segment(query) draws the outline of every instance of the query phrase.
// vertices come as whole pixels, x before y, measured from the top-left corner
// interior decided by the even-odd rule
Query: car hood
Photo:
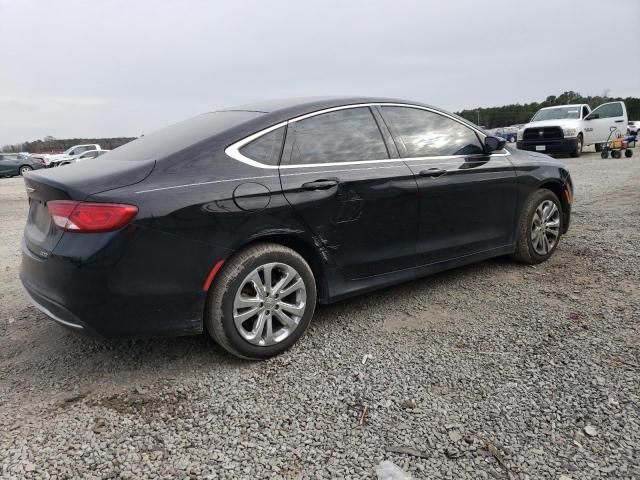
[[[529,128],[538,128],[554,126],[559,126],[565,128],[577,128],[582,120],[576,119],[556,119],[552,120],[548,120],[531,122],[527,124],[523,127],[524,129]]]

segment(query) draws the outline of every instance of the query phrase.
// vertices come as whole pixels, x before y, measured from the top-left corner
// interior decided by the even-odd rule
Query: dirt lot
[[[320,309],[304,339],[286,354],[266,362],[248,363],[231,358],[204,336],[130,341],[91,340],[68,333],[28,304],[18,281],[19,244],[27,207],[22,179],[0,179],[0,475],[9,478],[374,478],[376,465],[388,458],[417,478],[493,478],[542,479],[640,478],[640,147],[632,159],[602,160],[593,153],[567,160],[576,186],[573,225],[551,261],[533,268],[498,258]]]

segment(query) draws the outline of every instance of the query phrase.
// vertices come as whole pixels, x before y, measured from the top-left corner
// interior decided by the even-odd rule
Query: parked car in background
[[[597,107],[592,112],[588,105],[582,104],[548,107],[539,110],[528,124],[518,131],[517,149],[535,151],[547,153],[567,153],[574,157],[579,157],[585,145],[595,145],[597,151],[601,151],[603,144],[607,142],[612,129],[618,130],[621,135],[625,133],[625,129],[628,123],[627,112],[624,102],[617,101],[603,104]]]
[[[208,332],[225,350],[244,358],[267,358],[288,349],[304,333],[314,314],[316,302],[327,303],[491,257],[510,255],[517,261],[535,265],[550,258],[569,226],[573,188],[567,167],[549,156],[504,148],[505,141],[487,135],[474,124],[436,107],[398,100],[359,97],[277,101],[207,113],[144,136],[106,154],[95,169],[95,162],[31,173],[25,180],[30,206],[22,247],[21,281],[36,307],[72,331],[104,336],[140,336]]]
[[[628,124],[627,129],[627,133],[634,135],[637,135],[639,130],[640,130],[640,121],[629,121]]]
[[[60,163],[60,166],[75,163],[81,162],[88,159],[94,159],[99,157],[105,154],[111,150],[88,150],[83,153],[77,157],[69,160],[65,160]]]
[[[514,127],[505,127],[503,128],[498,128],[493,131],[493,135],[494,135],[503,139],[510,143],[516,142],[517,137],[518,129]]]
[[[0,153],[0,176],[12,176],[23,175],[30,171],[40,169],[45,167],[44,163],[40,160],[34,158],[29,155],[12,153]]]
[[[83,153],[87,151],[94,150],[101,150],[101,146],[98,144],[86,144],[82,145],[76,145],[71,147],[61,154],[50,155],[44,156],[45,163],[47,167],[52,167],[57,166],[64,163],[70,163],[71,160],[74,160]]]

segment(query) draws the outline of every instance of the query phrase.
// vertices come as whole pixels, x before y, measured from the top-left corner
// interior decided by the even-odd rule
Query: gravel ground
[[[640,147],[631,160],[602,160],[595,154],[567,160],[576,184],[573,226],[550,261],[535,268],[495,259],[326,307],[318,311],[307,335],[288,353],[266,362],[248,363],[231,358],[204,336],[130,341],[95,341],[67,333],[28,304],[18,282],[19,242],[27,206],[21,178],[0,181],[0,476],[14,478],[375,478],[376,465],[389,459],[418,479],[549,479],[640,478]]]

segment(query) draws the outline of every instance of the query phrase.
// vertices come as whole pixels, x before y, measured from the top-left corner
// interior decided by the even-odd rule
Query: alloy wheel
[[[233,320],[238,333],[249,343],[259,346],[267,346],[279,343],[286,339],[298,326],[304,314],[306,306],[306,287],[300,274],[292,266],[282,263],[275,262],[262,265],[250,272],[241,283],[235,295],[233,306]]]
[[[556,204],[550,200],[544,200],[536,209],[533,218],[531,228],[531,242],[534,250],[538,255],[545,256],[554,248],[558,240],[560,232],[560,212]]]
[[[32,168],[28,166],[22,166],[19,171],[20,175],[23,175],[28,172],[32,170]]]

